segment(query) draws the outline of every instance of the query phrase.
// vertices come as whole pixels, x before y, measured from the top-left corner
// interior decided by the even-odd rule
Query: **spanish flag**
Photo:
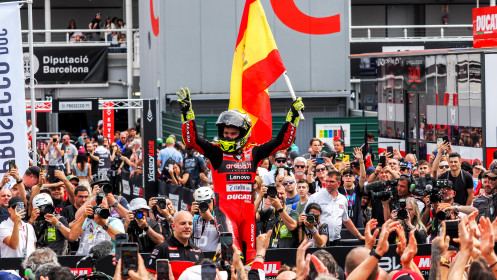
[[[263,8],[259,0],[246,0],[238,35],[232,68],[230,101],[229,109],[236,109],[248,113],[252,121],[252,135],[249,142],[261,144],[269,141],[272,137],[272,120],[269,96],[267,88],[285,71],[285,69],[275,42],[265,16]]]

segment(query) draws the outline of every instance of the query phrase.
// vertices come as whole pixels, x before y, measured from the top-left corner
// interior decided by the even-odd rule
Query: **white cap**
[[[195,191],[195,201],[202,201],[206,200],[213,199],[215,198],[213,190],[209,187],[201,187],[196,190]]]

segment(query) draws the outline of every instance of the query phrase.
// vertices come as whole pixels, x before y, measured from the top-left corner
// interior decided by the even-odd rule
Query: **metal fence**
[[[470,24],[462,24],[460,25],[383,25],[361,26],[350,26],[350,42],[383,42],[406,41],[473,41],[472,32],[473,26]]]

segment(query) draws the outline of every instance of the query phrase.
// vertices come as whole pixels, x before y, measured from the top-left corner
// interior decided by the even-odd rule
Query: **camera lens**
[[[207,212],[208,208],[209,208],[209,204],[205,201],[203,201],[199,203],[199,208],[200,212],[204,213]]]
[[[112,186],[109,184],[105,184],[101,187],[103,191],[103,192],[107,194],[112,192]]]
[[[164,200],[158,200],[158,203],[157,204],[160,209],[165,209],[166,207],[166,201]]]
[[[143,217],[143,212],[139,211],[137,212],[135,212],[135,218],[140,219],[144,218]]]
[[[443,211],[440,211],[436,213],[436,215],[437,219],[441,221],[444,220],[448,219],[449,217],[448,213],[447,213]]]
[[[99,216],[103,219],[107,219],[110,215],[110,211],[108,209],[100,207],[98,207],[94,210],[94,214],[100,215]]]
[[[403,220],[407,218],[408,214],[407,215],[407,210],[403,209],[400,209],[398,212],[397,216],[399,220]]]
[[[267,191],[267,195],[273,198],[275,198],[277,195],[277,191],[275,187],[268,187]]]
[[[315,222],[315,218],[314,215],[310,214],[307,214],[306,217],[306,221],[311,224]]]

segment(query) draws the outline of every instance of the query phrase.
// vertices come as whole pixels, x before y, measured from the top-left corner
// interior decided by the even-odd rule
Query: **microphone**
[[[93,263],[94,263],[104,258],[111,253],[113,249],[113,245],[112,242],[105,240],[95,245],[90,249],[89,254],[80,260],[77,264],[78,266],[80,262],[87,260],[89,260]]]

